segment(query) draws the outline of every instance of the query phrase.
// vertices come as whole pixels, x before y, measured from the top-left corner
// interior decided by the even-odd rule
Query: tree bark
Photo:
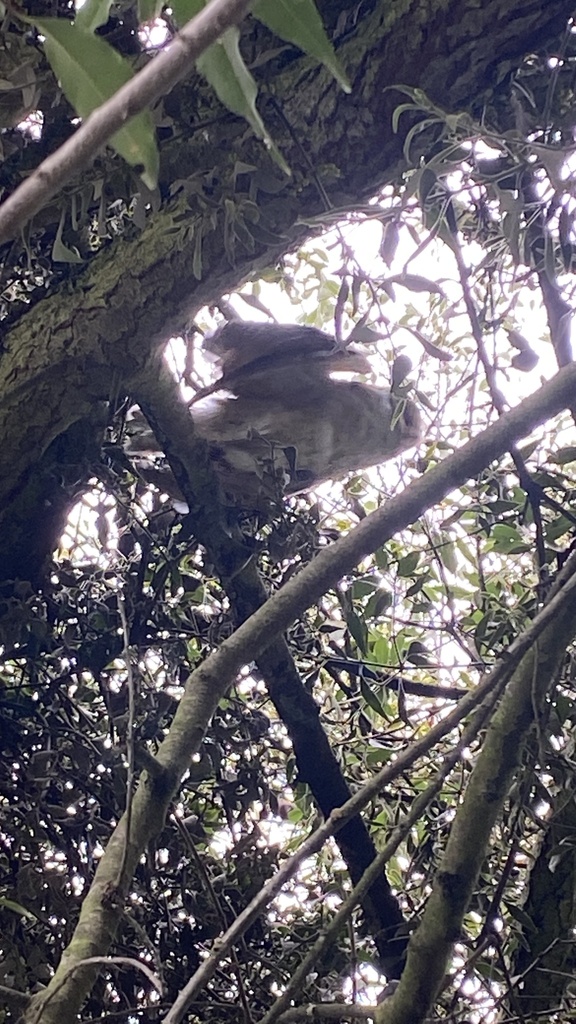
[[[576,916],[576,863],[572,840],[576,830],[576,801],[573,785],[567,784],[557,794],[538,855],[531,869],[527,899],[522,908],[524,914],[522,932],[523,943],[518,945],[513,964],[513,976],[522,978],[514,995],[517,1005],[526,1018],[540,1018],[544,1015],[556,1013],[561,1009],[568,981],[574,976],[575,961],[573,937],[573,929]]]
[[[543,6],[538,0],[493,0],[478,7],[476,0],[386,2],[373,0],[358,12],[357,3],[328,0],[318,5],[327,26],[344,25],[337,52],[354,86],[351,97],[342,93],[327,71],[293,52],[260,67],[261,110],[294,174],[286,181],[241,122],[227,115],[210,99],[215,118],[200,131],[191,113],[198,83],[192,80],[173,91],[166,102],[175,123],[186,131],[162,147],[164,201],[142,231],[112,242],[42,300],[35,296],[5,334],[0,368],[0,562],[3,578],[36,578],[56,542],[76,489],[92,473],[91,449],[101,430],[108,398],[129,385],[150,355],[198,309],[301,243],[321,221],[327,205],[345,212],[367,199],[404,169],[403,142],[413,120],[402,114],[398,135],[392,131],[392,113],[403,97],[393,87],[400,83],[421,89],[445,109],[479,111],[506,104],[509,77],[525,55],[548,46],[563,30],[572,8],[568,0],[555,0]],[[180,181],[173,198],[167,190],[176,177]],[[61,473],[61,447],[69,457]]]
[[[410,939],[405,970],[394,994],[380,1005],[375,1016],[376,1024],[420,1024],[426,1019],[445,978],[450,954],[460,934],[462,923],[488,847],[490,836],[510,787],[513,774],[520,770],[522,753],[529,731],[547,696],[554,692],[568,647],[576,632],[576,590],[570,589],[554,622],[545,629],[538,641],[526,654],[517,668],[499,706],[493,715],[462,801],[454,820],[447,845],[437,870],[432,891],[418,927]],[[576,562],[573,558],[559,574],[555,585],[567,587],[573,582]],[[526,1014],[543,1008],[544,998],[537,1008],[533,999],[520,1007]],[[562,928],[553,934],[568,936],[568,915],[563,907]],[[560,995],[567,982],[566,977],[557,979],[556,996]],[[570,892],[569,909],[573,906]]]

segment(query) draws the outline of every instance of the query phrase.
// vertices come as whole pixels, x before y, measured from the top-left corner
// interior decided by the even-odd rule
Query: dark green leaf
[[[574,525],[572,521],[563,515],[560,515],[554,520],[546,525],[545,530],[545,535],[547,540],[552,542],[557,540],[570,531],[574,529]]]
[[[393,598],[392,594],[388,591],[382,590],[378,590],[369,600],[366,609],[366,614],[367,618],[377,618],[385,614],[392,604]]]
[[[551,456],[551,460],[559,465],[564,465],[576,461],[576,446],[567,446],[558,450],[555,454]]]
[[[67,98],[81,118],[86,119],[89,114],[112,96],[123,85],[133,77],[133,72],[128,62],[102,38],[83,31],[64,19],[47,18],[33,20],[33,24],[45,38],[44,47],[46,54]],[[132,166],[138,168],[144,182],[150,189],[156,186],[158,171],[158,153],[150,114],[146,111],[137,115],[123,128],[110,139],[110,145]]]
[[[323,26],[321,18],[313,0],[257,0],[252,9],[252,13],[280,38],[296,45],[303,51],[325,65],[331,72],[346,93],[350,93],[351,89],[349,81],[338,60]]]
[[[399,558],[397,570],[399,576],[404,577],[409,577],[413,574],[420,560],[420,551],[412,551],[400,559]]]
[[[197,62],[198,69],[214,89],[221,102],[234,113],[246,119],[256,134],[264,143],[273,157],[286,174],[290,174],[289,168],[270,137],[256,108],[257,86],[240,53],[239,46],[239,30],[235,27],[227,30],[217,43],[208,48],[200,57]]]
[[[67,212],[63,209],[52,249],[52,257],[54,261],[69,263],[82,263],[83,261],[77,250],[73,250],[66,246],[62,240],[62,233]]]
[[[380,700],[372,690],[364,679],[360,676],[360,690],[362,697],[366,704],[380,716],[386,718],[387,716],[382,704]]]
[[[89,33],[93,33],[95,29],[105,24],[108,20],[112,0],[86,0],[83,4],[77,11],[75,17],[75,24],[76,28]]]
[[[367,654],[367,630],[365,622],[353,611],[349,611],[346,616],[346,620],[349,631],[356,643],[358,648],[362,654]]]

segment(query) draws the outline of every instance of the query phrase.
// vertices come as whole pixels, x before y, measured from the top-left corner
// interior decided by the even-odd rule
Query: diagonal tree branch
[[[217,941],[211,954],[201,965],[179,995],[166,1019],[166,1024],[176,1024],[181,1015],[214,974],[218,965],[229,953],[233,946],[268,905],[287,880],[293,876],[305,859],[321,848],[328,835],[337,835],[346,821],[435,746],[438,740],[456,728],[472,711],[476,711],[473,720],[427,790],[418,799],[426,804],[430,792],[440,785],[459,758],[459,750],[474,740],[496,702],[523,658],[562,609],[567,592],[575,587],[574,575],[567,585],[553,596],[522,633],[507,649],[505,654],[481,680],[474,690],[467,693],[459,706],[430,728],[426,735],[401,752],[393,763],[385,766],[343,806],[335,811],[302,845],[298,851],[281,864],[276,873]],[[379,863],[386,863],[415,819],[411,809],[393,831],[377,858]],[[310,960],[321,955],[324,945],[339,926],[339,910],[324,933],[319,937],[310,954]],[[274,1021],[298,989],[290,985],[270,1010],[266,1020]],[[373,864],[348,899],[355,906],[360,898],[360,892],[370,884],[368,877],[378,866]]]
[[[95,967],[87,966],[71,974],[69,969],[88,956],[105,954],[113,940],[133,875],[146,844],[160,831],[171,800],[202,741],[217,704],[242,666],[254,660],[270,645],[271,638],[286,629],[292,620],[323,594],[362,559],[420,516],[423,512],[505,453],[510,445],[568,405],[576,387],[576,364],[572,364],[482,433],[409,486],[385,506],[370,515],[349,534],[324,551],[274,595],[191,674],[170,729],[157,754],[158,774],[144,773],[132,802],[130,835],[126,831],[126,815],[119,822],[100,861],[92,884],[85,898],[76,930],[48,987],[33,1000],[24,1020],[29,1024],[72,1024],[93,981]],[[182,431],[191,434],[188,413],[182,409]],[[190,478],[194,476],[194,443],[190,448]],[[205,456],[205,446],[200,445],[200,454]]]
[[[576,592],[575,579],[576,559],[573,554],[556,580],[555,593],[561,595],[562,601],[553,620],[543,632],[540,641],[529,650],[517,667],[501,702],[492,719],[465,792],[463,801],[456,814],[445,850],[420,924],[410,940],[406,967],[395,993],[380,1006],[375,1017],[376,1024],[421,1024],[426,1018],[443,981],[450,956],[484,859],[491,832],[507,795],[513,775],[519,766],[526,737],[543,702],[557,682],[567,648],[576,633]]]
[[[133,117],[170,91],[172,87],[190,71],[192,63],[228,28],[242,20],[250,8],[252,0],[210,0],[207,6],[176,35],[169,46],[87,118],[77,131],[39,166],[0,207],[0,244],[10,240],[32,217],[74,174],[84,169],[92,162],[100,148]]]
[[[154,430],[160,446],[170,459],[180,487],[191,510],[187,527],[207,550],[228,595],[236,625],[248,620],[255,611],[266,603],[268,596],[252,556],[231,573],[239,555],[242,564],[246,557],[240,537],[231,536],[230,527],[222,522],[219,503],[206,514],[206,509],[199,506],[196,494],[218,495],[217,479],[208,484],[206,477],[213,476],[211,462],[206,463],[204,445],[199,443],[200,461],[190,460],[190,417],[180,396],[177,382],[164,372],[161,388],[155,384],[138,395],[141,406]],[[325,818],[349,799],[351,794],[333,750],[319,719],[319,711],[313,696],[305,689],[287,643],[282,636],[276,635],[256,660],[273,703],[290,736],[297,764],[299,780],[309,786],[315,801]],[[398,977],[402,968],[406,939],[398,936],[404,921],[397,898],[392,894],[386,875],[382,871],[363,900],[364,918],[378,950],[382,967],[390,978]],[[376,848],[361,817],[356,815],[338,833],[338,843],[352,880],[356,884],[376,857]]]

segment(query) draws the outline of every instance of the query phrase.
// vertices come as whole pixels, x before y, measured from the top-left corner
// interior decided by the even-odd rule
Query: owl
[[[363,353],[351,346],[339,346],[333,338],[314,328],[292,325],[230,322],[204,341],[204,349],[219,361],[221,374],[217,382],[197,394],[190,405],[195,432],[208,442],[225,503],[247,509],[261,509],[289,495],[307,491],[324,482],[381,463],[417,443],[421,432],[419,409],[410,399],[396,397],[389,389],[331,377],[337,371],[368,373],[371,367]],[[154,452],[153,434],[139,433],[130,440],[129,449],[133,454]]]

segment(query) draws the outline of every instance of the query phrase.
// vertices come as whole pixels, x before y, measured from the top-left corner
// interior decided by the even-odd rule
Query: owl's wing
[[[371,371],[371,366],[363,352],[355,346],[338,346],[334,338],[315,328],[298,325],[267,324],[234,321],[224,325],[204,340],[203,348],[218,357],[222,370],[221,378],[197,394],[191,404],[224,388],[239,394],[257,394],[261,389],[264,375],[269,382],[269,375],[282,373],[284,382],[289,381],[294,371],[321,379],[328,377],[332,372],[343,370],[366,374]]]
[[[285,494],[307,490],[328,479],[338,479],[350,472],[361,470],[390,458],[416,443],[420,435],[420,417],[416,406],[408,399],[399,399],[388,390],[349,381],[336,381],[325,375],[312,372],[308,364],[296,363],[288,371],[280,365],[250,374],[253,387],[236,387],[234,393],[222,391],[200,400],[192,411],[194,428],[208,443],[222,486],[225,499],[245,508],[263,508],[270,499],[279,499]],[[140,437],[130,448],[150,452],[145,437]]]

